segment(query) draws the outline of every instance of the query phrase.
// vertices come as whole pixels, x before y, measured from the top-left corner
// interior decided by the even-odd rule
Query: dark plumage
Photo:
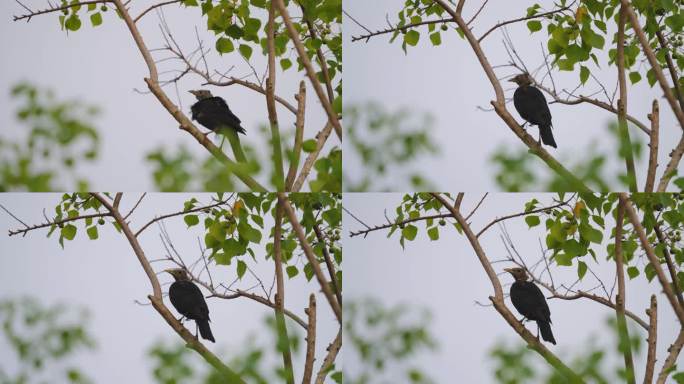
[[[171,274],[175,280],[171,285],[169,289],[169,298],[175,309],[182,315],[188,319],[195,320],[196,324],[203,339],[209,340],[215,342],[209,323],[210,320],[208,307],[200,290],[195,284],[190,281],[186,273],[183,269],[171,269],[164,271]]]
[[[506,268],[505,271],[510,273],[516,279],[512,285],[510,291],[510,297],[513,304],[517,311],[527,319],[536,321],[543,339],[555,345],[556,342],[551,329],[550,309],[542,292],[533,282],[527,281],[527,272],[522,268]]]
[[[510,81],[520,85],[513,94],[514,105],[521,117],[531,124],[539,127],[541,141],[545,144],[556,148],[557,146],[552,133],[552,117],[545,98],[542,92],[537,88],[531,85],[533,81],[528,74],[524,73],[516,76]]]
[[[245,130],[241,125],[240,119],[232,113],[224,99],[212,95],[210,91],[206,90],[194,90],[189,92],[196,96],[198,101],[191,107],[192,119],[197,121],[203,126],[215,132],[221,128],[231,128],[239,133],[245,134]]]

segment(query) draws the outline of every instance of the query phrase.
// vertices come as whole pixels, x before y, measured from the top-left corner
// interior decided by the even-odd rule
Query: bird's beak
[[[508,82],[516,82],[515,76],[514,78],[509,79]]]
[[[189,90],[189,94],[190,93],[194,95],[197,96],[198,91],[193,90]]]
[[[512,274],[513,273],[511,268],[505,268],[503,269],[506,273],[507,272]]]
[[[171,269],[167,269],[162,272],[164,272],[168,273],[172,275],[173,275],[173,270]]]

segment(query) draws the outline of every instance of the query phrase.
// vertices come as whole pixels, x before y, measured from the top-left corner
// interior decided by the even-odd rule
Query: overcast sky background
[[[460,38],[453,29],[441,33],[442,45],[435,47],[429,42],[427,26],[419,28],[421,35],[417,47],[408,47],[408,55],[401,48],[401,36],[390,44],[391,33],[375,37],[367,41],[351,42],[351,37],[364,34],[364,30],[345,15],[343,21],[345,78],[345,106],[375,101],[385,106],[388,111],[408,110],[416,114],[430,113],[436,119],[431,134],[433,141],[441,147],[441,154],[423,159],[409,166],[432,181],[436,190],[496,191],[494,171],[488,160],[499,146],[518,151],[525,147],[494,112],[481,112],[477,107],[489,107],[495,96],[492,88],[468,43]],[[617,147],[607,128],[614,116],[594,106],[581,104],[573,106],[551,104],[554,126],[554,136],[559,148],[544,147],[569,168],[594,142],[598,151],[613,156]],[[649,126],[646,116],[650,112],[652,99],[659,98],[661,115],[661,145],[659,151],[659,177],[668,159],[667,155],[679,139],[681,132],[660,89],[647,87],[645,66],[641,72],[644,79],[638,85],[629,87],[628,112]],[[397,13],[404,7],[404,0],[344,0],[343,9],[370,30],[384,29],[397,21]],[[480,36],[497,22],[524,16],[527,7],[540,1],[528,0],[512,2],[505,1],[489,2],[473,24],[474,34]],[[529,69],[543,65],[542,42],[546,48],[545,33],[539,32],[531,36],[524,22],[508,25],[508,30],[518,52]],[[483,48],[492,65],[506,64],[509,60],[502,43],[503,35],[499,30],[489,35],[483,42]],[[553,75],[557,88],[571,91],[579,82],[579,70],[571,73],[555,71]],[[616,70],[614,66],[597,69],[592,63],[589,67],[594,75],[601,80],[612,93],[616,83]],[[352,175],[364,173],[364,166],[346,143],[345,174]],[[406,171],[393,169],[389,172],[396,191],[410,189],[407,178],[400,178]],[[467,21],[482,2],[466,2],[463,13]],[[590,95],[600,88],[591,80],[576,93]],[[609,29],[604,55],[598,55],[600,63],[605,62],[613,31]],[[620,162],[607,166],[608,175],[615,171],[624,172],[624,164]],[[641,189],[645,179],[645,163],[636,168]],[[515,84],[502,82],[507,97],[512,97]],[[516,71],[510,68],[496,69],[499,79]],[[646,140],[646,134],[632,126],[631,135]],[[515,118],[521,121],[511,102],[508,107]],[[538,138],[538,127],[531,127],[530,133]]]
[[[24,21],[12,22],[12,16],[25,12],[15,1],[1,1],[0,6],[0,35],[10,37],[0,41],[3,57],[0,61],[0,125],[4,127],[2,137],[16,138],[23,137],[27,129],[16,122],[14,116],[17,104],[9,96],[11,87],[22,81],[28,81],[40,88],[54,89],[59,100],[77,99],[99,107],[103,113],[95,122],[101,137],[100,157],[96,165],[84,167],[83,171],[92,181],[91,190],[119,190],[136,191],[152,189],[151,168],[145,161],[145,154],[163,145],[171,153],[177,150],[178,144],[184,144],[196,157],[205,158],[209,154],[191,136],[178,128],[178,124],[152,94],[138,94],[133,89],[147,90],[143,79],[150,74],[125,24],[111,10],[103,14],[104,23],[93,29],[88,16],[81,10],[82,28],[76,32],[60,31],[58,14],[35,16],[28,24]],[[186,54],[197,48],[196,27],[206,47],[212,48],[208,58],[210,71],[224,72],[235,66],[228,76],[245,77],[253,72],[237,51],[221,56],[213,48],[217,37],[206,29],[206,18],[197,7],[187,8],[172,4],[164,8],[166,19],[174,37]],[[214,94],[225,99],[234,113],[240,118],[247,132],[241,139],[252,144],[257,151],[265,151],[270,144],[256,132],[259,127],[268,124],[265,96],[239,85],[227,87],[208,87]],[[307,110],[304,138],[312,138],[325,124],[324,111],[307,81]],[[276,93],[295,106],[294,94],[298,92],[300,80],[304,79],[304,72],[295,72],[296,66],[284,73],[277,72]],[[156,14],[151,11],[137,23],[149,49],[161,48],[164,43]],[[202,88],[203,79],[196,75],[187,75],[178,84],[183,110],[187,115],[195,98],[186,90]],[[295,115],[278,104],[278,116],[282,134],[294,132]],[[266,60],[258,47],[253,46],[252,64],[261,78],[266,70]],[[132,15],[137,15],[144,9],[159,1],[139,0],[132,3]],[[183,70],[184,66],[175,61],[162,63],[159,70]],[[47,0],[31,0],[22,2],[33,8],[45,8]],[[179,104],[173,84],[164,88],[175,104]],[[323,153],[327,154],[332,145],[340,146],[339,140],[333,134]],[[169,57],[168,53],[156,52],[154,58]],[[177,73],[161,75],[165,79],[173,78]],[[268,182],[268,173],[258,181]],[[295,52],[290,52],[290,59],[295,62]],[[255,83],[254,75],[245,79]],[[62,182],[64,188],[72,184]]]
[[[85,306],[92,314],[88,328],[99,346],[94,352],[77,354],[72,362],[98,383],[152,383],[151,361],[147,356],[148,349],[157,341],[181,343],[180,339],[151,306],[137,305],[134,300],[145,302],[151,286],[128,242],[109,225],[100,228],[100,240],[88,241],[80,223],[77,238],[72,242],[65,241],[64,251],[58,246],[58,233],[46,239],[47,229],[34,231],[25,236],[7,237],[7,230],[21,228],[20,224],[3,212],[0,216],[0,248],[3,254],[0,258],[0,299],[36,296],[45,307],[60,303],[76,307]],[[241,298],[233,300],[207,299],[216,343],[204,343],[210,350],[226,360],[241,352],[251,338],[256,346],[266,346],[267,368],[282,364],[282,358],[274,353],[270,332],[264,322],[265,318],[274,314],[272,309],[248,299]],[[314,279],[308,284],[301,274],[292,280],[286,279],[286,307],[304,319],[310,293],[315,293],[317,300],[317,360],[314,367],[316,373],[328,346],[337,333],[337,322]],[[26,223],[35,224],[43,221],[43,208],[49,216],[61,198],[58,194],[17,194],[0,194],[0,203]],[[131,218],[131,225],[136,230],[155,216],[179,211],[190,195],[178,194],[149,194]],[[164,220],[174,245],[187,263],[199,258],[198,239],[204,238],[199,225],[188,230],[181,217]],[[165,256],[158,226],[152,225],[138,238],[149,260]],[[244,260],[269,287],[273,278],[273,263],[264,259],[265,249],[256,246],[257,263]],[[0,360],[4,369],[14,374],[16,357],[3,336],[0,340]],[[236,262],[231,265],[212,268],[214,281],[232,282],[236,276]],[[138,199],[139,194],[126,194],[122,201],[122,209],[127,212]],[[294,359],[296,377],[301,381],[304,349]],[[247,274],[242,282],[238,282],[233,288],[247,290],[257,282]],[[172,277],[165,273],[158,276],[166,293]],[[156,272],[173,266],[169,262],[153,263]],[[290,323],[289,330],[303,336],[305,330]],[[268,231],[274,222],[269,214],[263,218]],[[209,194],[195,195],[203,203],[211,202]],[[266,243],[269,234],[264,231],[262,244]],[[194,333],[194,325],[190,322],[185,325]],[[165,303],[176,314],[169,301],[165,297]],[[342,363],[341,354],[336,362]]]
[[[388,239],[386,230],[351,238],[348,232],[363,229],[362,225],[345,212],[344,216],[345,272],[355,283],[345,285],[345,301],[374,296],[388,306],[403,303],[416,309],[428,308],[434,317],[429,331],[439,342],[439,351],[434,354],[425,353],[415,363],[438,383],[481,383],[494,382],[492,358],[487,353],[499,342],[520,346],[522,341],[493,308],[476,305],[475,300],[485,304],[493,291],[491,284],[466,238],[449,225],[440,230],[440,239],[432,243],[427,236],[424,223],[418,223],[419,234],[413,242],[407,241],[405,251],[399,244],[399,233]],[[545,344],[550,350],[568,361],[585,354],[589,345],[605,346],[612,355],[615,347],[612,332],[606,327],[606,320],[615,316],[613,310],[588,300],[565,301],[554,299],[548,301],[557,345]],[[663,360],[663,355],[676,336],[674,314],[656,281],[649,285],[643,274],[634,280],[627,280],[626,307],[643,318],[652,293],[658,300],[658,373]],[[402,194],[369,194],[347,193],[344,197],[344,207],[370,226],[386,223],[385,213],[393,219],[396,206],[401,202]],[[490,194],[471,220],[472,227],[478,231],[495,218],[522,211],[524,203],[535,197],[544,205],[552,204],[552,194]],[[544,242],[543,225],[529,230],[522,217],[506,221],[507,228],[519,253],[529,262],[536,262],[541,255],[539,241]],[[479,238],[490,260],[504,259],[507,254],[500,238],[501,233],[495,225]],[[605,262],[605,244],[597,250],[598,266],[591,258],[584,260],[595,273],[611,284],[615,264]],[[556,285],[573,283],[577,277],[576,266],[561,269],[552,267]],[[360,362],[348,348],[345,357],[345,371],[357,372]],[[481,193],[466,194],[462,207],[468,213],[481,198]],[[644,371],[645,349],[642,343],[642,353],[635,358],[637,377],[642,379]],[[598,283],[590,277],[575,288],[587,291]],[[506,294],[509,290],[512,278],[505,273],[499,276]],[[511,263],[499,263],[492,265],[498,273]],[[632,334],[637,330],[633,321],[628,320]],[[643,328],[638,328],[644,342],[647,335]],[[609,365],[610,369],[623,363],[618,360]],[[606,220],[608,231],[613,228],[612,220]],[[527,327],[535,334],[535,325],[528,323]],[[507,298],[505,303],[517,314]]]

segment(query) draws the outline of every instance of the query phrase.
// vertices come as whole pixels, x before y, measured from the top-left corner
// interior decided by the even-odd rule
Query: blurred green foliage
[[[345,371],[344,375],[346,383],[358,384],[387,382],[419,383],[423,384],[434,383],[427,374],[414,359],[422,354],[434,351],[437,347],[437,342],[429,332],[431,319],[430,313],[426,309],[417,310],[405,305],[386,306],[377,299],[368,298],[363,300],[353,301],[345,300],[344,315],[345,356],[358,363],[353,372]]]
[[[419,166],[412,166],[427,157],[437,156],[439,149],[429,134],[433,121],[429,115],[415,117],[407,110],[388,111],[380,104],[372,102],[362,105],[345,106],[346,136],[345,136],[347,152],[345,156],[361,163],[362,174],[344,173],[344,189],[351,192],[400,190],[408,188],[413,189],[428,190],[432,188],[432,184],[422,173]]]
[[[171,150],[167,148],[161,147],[149,152],[146,157],[146,161],[152,166],[152,175],[156,188],[163,192],[202,191],[238,191],[247,189],[226,167],[210,155],[197,156],[180,144],[176,149]],[[310,192],[341,191],[342,169],[342,157],[341,150],[336,147],[332,147],[327,155],[319,155],[312,168],[307,180]],[[250,162],[247,166],[249,174],[255,177],[268,177],[269,185],[275,185],[275,169],[272,165],[273,147],[269,145],[267,151],[256,148],[244,139],[241,146]],[[269,129],[262,125],[259,130],[252,133],[262,136],[261,142],[269,142],[271,133]],[[293,129],[281,132],[282,143],[293,143]],[[291,146],[285,146],[284,155],[286,159],[292,159],[293,150]],[[229,150],[228,144],[221,141],[221,136],[217,136],[218,144]],[[315,149],[315,144],[313,148],[304,147],[302,157]],[[289,168],[289,162],[284,165]]]
[[[514,192],[538,190],[545,191],[572,191],[577,190],[563,178],[549,168],[535,156],[526,149],[511,150],[501,145],[492,155],[490,159],[491,163],[495,168],[495,181],[500,188],[507,192]],[[597,191],[626,190],[628,186],[628,178],[624,168],[624,160],[628,152],[625,146],[625,140],[618,130],[617,124],[613,123],[608,128],[615,143],[611,148],[615,148],[617,153],[602,153],[598,151],[596,143],[592,143],[585,151],[583,156],[572,155],[567,157],[576,163],[568,165],[569,170],[591,189]],[[637,161],[641,158],[645,144],[638,134],[631,137],[631,149]],[[680,187],[681,182],[675,181],[675,185]],[[620,169],[616,174],[614,168]]]
[[[568,384],[568,379],[560,373],[552,369],[539,355],[522,343],[517,342],[512,345],[499,342],[491,349],[490,354],[494,361],[494,376],[497,383],[512,384],[520,384],[534,382],[540,382],[552,384]],[[619,337],[615,318],[611,317],[606,321],[605,326],[609,330],[605,333],[613,336],[613,349],[607,346],[596,345],[596,337],[589,337],[585,344],[586,348],[574,357],[560,357],[571,362],[569,366],[587,382],[604,384],[621,382],[625,382],[624,364],[619,363],[611,368],[611,364],[616,361],[611,360],[611,354],[617,357],[622,355],[619,344]],[[641,342],[647,336],[645,331],[636,327],[630,327],[630,342],[636,364],[644,356],[640,356]],[[623,361],[619,357],[617,361]]]
[[[21,103],[16,112],[17,122],[26,127],[28,132],[11,137],[0,137],[0,191],[9,191],[24,190],[33,192],[65,189],[80,190],[87,190],[89,186],[87,179],[76,170],[84,164],[94,162],[97,158],[100,144],[98,132],[90,122],[99,112],[95,107],[84,105],[76,101],[57,102],[54,92],[47,90],[42,90],[28,83],[21,83],[12,88],[11,95]]]
[[[265,340],[252,335],[248,336],[245,342],[240,343],[240,350],[231,350],[229,354],[234,356],[226,361],[227,365],[234,369],[246,382],[260,384],[283,382],[283,376],[282,365],[274,362],[282,361],[280,357],[281,350],[277,342],[278,336],[274,318],[270,316],[265,318],[265,326],[268,331],[259,336],[268,335],[271,339]],[[170,343],[159,341],[148,350],[153,366],[152,371],[156,383],[163,384],[216,384],[223,383],[223,377],[209,366],[193,351],[180,343],[174,342]],[[290,332],[290,347],[294,355],[300,354],[300,340],[304,337],[296,332]],[[288,329],[294,330],[297,326],[289,326]],[[261,344],[256,345],[255,340]]]
[[[16,362],[4,361],[0,362],[0,384],[20,384],[37,382],[55,382],[84,384],[92,382],[79,368],[71,365],[70,359],[79,354],[94,348],[95,344],[86,329],[89,314],[84,310],[73,310],[61,305],[45,306],[35,299],[26,297],[19,299],[1,299],[0,304],[0,319],[7,344],[12,348],[16,358]],[[6,371],[8,365],[17,367],[14,373]]]

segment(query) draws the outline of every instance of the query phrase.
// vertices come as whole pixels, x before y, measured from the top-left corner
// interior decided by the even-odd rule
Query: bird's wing
[[[539,115],[541,121],[548,122],[548,124],[551,124],[552,117],[545,97],[539,89],[535,87],[529,86],[528,88],[528,92],[531,98],[535,99],[535,105],[538,105],[539,109],[536,111]]]
[[[218,111],[220,111],[225,114],[226,118],[230,120],[231,126],[240,126],[241,121],[238,117],[234,115],[223,98],[218,97],[214,97],[206,101],[210,102],[213,108],[214,108]]]
[[[209,311],[203,295],[200,289],[193,283],[189,281],[179,281],[172,284],[169,290],[169,296],[171,301],[174,306],[180,313],[189,318],[208,318]]]
[[[528,282],[527,285],[528,289],[533,296],[537,306],[539,315],[542,319],[550,322],[550,310],[546,301],[546,299],[543,293],[537,285],[532,282]]]

